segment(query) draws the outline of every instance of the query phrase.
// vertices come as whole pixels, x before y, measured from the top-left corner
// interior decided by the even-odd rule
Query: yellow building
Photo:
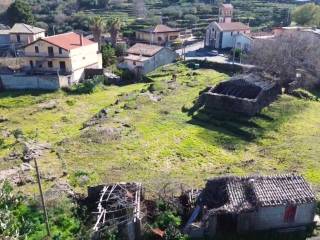
[[[160,24],[150,29],[136,31],[136,40],[142,42],[158,45],[165,45],[173,42],[180,38],[180,30],[171,28],[165,25]]]
[[[39,39],[25,46],[24,51],[24,63],[26,69],[36,73],[56,73],[59,75],[68,76],[68,85],[79,82],[79,80],[83,79],[85,69],[95,69],[102,68],[102,57],[98,47],[98,43],[94,42],[83,37],[83,36],[73,32],[70,32]]]

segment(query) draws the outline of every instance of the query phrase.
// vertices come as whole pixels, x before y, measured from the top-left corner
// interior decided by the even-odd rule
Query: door
[[[54,55],[53,47],[48,47],[48,53],[49,57],[53,57]]]
[[[30,60],[30,68],[33,69],[34,68],[34,64],[32,60]]]
[[[64,61],[60,61],[59,63],[60,69],[61,71],[65,71],[66,69],[66,65]]]

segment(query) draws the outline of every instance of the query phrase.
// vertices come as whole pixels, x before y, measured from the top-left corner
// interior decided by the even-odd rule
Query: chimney
[[[82,34],[78,34],[80,35],[80,46],[83,46],[83,35]]]

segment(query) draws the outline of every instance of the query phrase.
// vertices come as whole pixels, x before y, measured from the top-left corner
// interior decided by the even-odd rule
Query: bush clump
[[[155,82],[150,85],[148,90],[151,92],[164,92],[169,89],[168,88],[168,87],[166,82],[160,81],[156,81],[158,82]]]
[[[84,81],[84,82],[77,84],[69,88],[63,88],[64,91],[70,94],[89,94],[93,93],[97,91],[103,86],[105,79],[103,76],[97,76],[93,78],[94,79]]]

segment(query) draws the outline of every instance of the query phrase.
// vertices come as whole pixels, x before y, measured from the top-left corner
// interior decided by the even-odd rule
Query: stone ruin
[[[221,110],[231,112],[241,113],[249,116],[253,116],[261,111],[265,107],[273,102],[281,92],[281,86],[275,81],[259,74],[250,73],[252,74],[240,75],[236,76],[226,81],[221,82],[217,85],[204,92],[200,97],[201,104],[208,110],[213,109]]]
[[[141,203],[143,200],[143,193],[142,184],[134,182],[132,183],[119,183],[107,185],[101,185],[88,188],[88,196],[86,200],[88,206],[94,204],[96,209],[94,213],[96,220],[93,227],[94,235],[93,239],[101,239],[101,235],[105,231],[118,230],[122,240],[123,239],[133,240],[138,239],[141,234],[141,222],[143,215],[141,208]]]

